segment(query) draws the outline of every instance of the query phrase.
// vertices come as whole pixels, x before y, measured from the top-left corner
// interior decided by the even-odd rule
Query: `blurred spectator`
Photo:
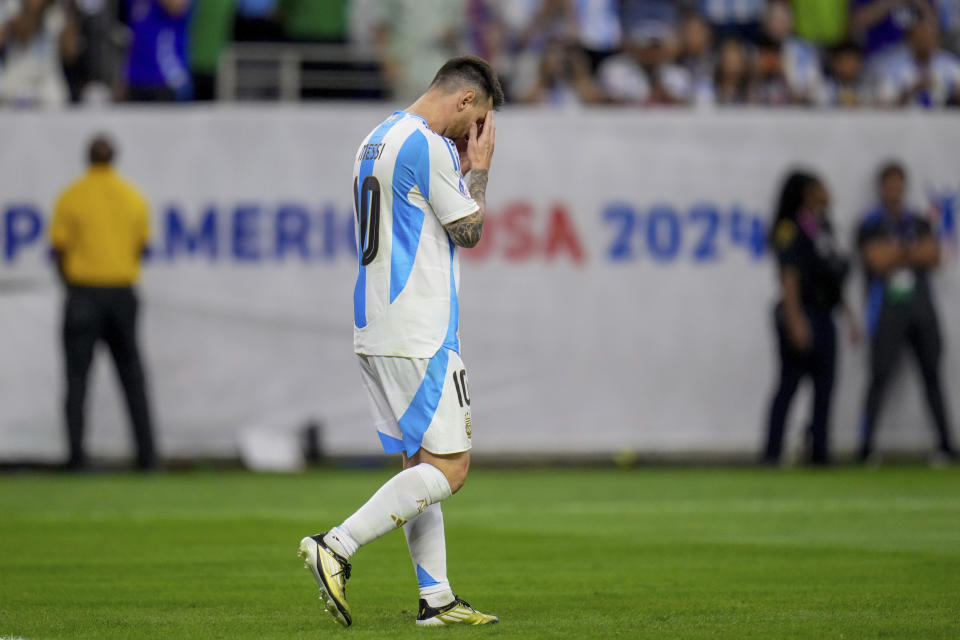
[[[594,73],[603,60],[616,52],[620,47],[622,36],[621,20],[618,0],[576,0],[575,5],[579,42],[589,58],[590,72]]]
[[[347,39],[347,0],[280,0],[280,10],[283,17],[285,35],[292,40],[306,42],[344,43]]]
[[[66,105],[69,99],[69,92],[62,62],[75,60],[80,44],[78,24],[73,7],[65,2],[57,0],[20,0],[9,4],[5,9],[6,22],[0,25],[0,42],[4,49],[4,66],[0,92],[0,102],[17,106],[29,106],[56,107]]]
[[[960,0],[936,0],[937,17],[943,38],[943,45],[954,54],[960,54]]]
[[[772,106],[780,106],[793,104],[795,100],[785,73],[782,55],[782,43],[767,36],[763,35],[756,40],[752,67],[748,102],[753,105]]]
[[[672,25],[676,25],[680,17],[680,8],[676,0],[621,0],[621,18],[624,31],[628,32],[636,29],[645,24],[656,22]]]
[[[391,88],[394,99],[403,102],[411,101],[420,95],[423,86],[429,84],[438,68],[451,57],[460,54],[466,31],[465,0],[384,0],[370,8],[377,12],[375,20],[378,46],[386,78]]]
[[[640,24],[627,34],[623,53],[608,58],[600,65],[599,78],[601,87],[610,100],[617,103],[641,105],[650,104],[679,104],[689,102],[693,96],[693,87],[689,72],[674,62],[677,49],[677,39],[669,25],[654,21]]]
[[[828,60],[828,76],[825,82],[822,102],[823,106],[840,107],[848,107],[869,106],[875,102],[873,89],[863,73],[864,65],[864,58],[862,50],[855,42],[848,40],[831,48]]]
[[[557,40],[547,45],[541,59],[539,76],[533,87],[524,95],[520,97],[520,101],[529,104],[539,104],[560,107],[576,106],[603,102],[604,96],[595,84],[590,69],[590,62],[587,56],[579,47]]]
[[[192,0],[126,0],[128,21],[132,32],[132,40],[127,67],[127,99],[134,101],[174,101],[189,100],[192,96],[192,80],[187,59],[187,36]]]
[[[281,23],[278,6],[278,0],[234,0],[236,6],[233,24],[233,38],[237,42],[281,41],[284,37],[284,29]]]
[[[806,41],[795,36],[793,30],[793,17],[788,0],[769,0],[764,12],[761,33],[772,41],[780,44],[780,67],[790,93],[789,103],[815,104],[821,94],[823,81],[819,56],[816,48]]]
[[[913,23],[919,20],[932,21],[936,18],[931,0],[852,0],[852,9],[850,18],[851,30],[854,36],[861,40],[868,58],[875,56],[888,48],[901,43],[906,32]]]
[[[493,14],[500,33],[494,38],[501,48],[492,50],[494,64],[509,97],[529,95],[539,81],[541,60],[547,44],[553,41],[575,42],[578,31],[577,15],[572,0],[486,0],[488,7]]]
[[[349,0],[347,15],[347,24],[348,40],[351,48],[358,56],[369,59],[377,57],[381,52],[378,45],[378,30],[381,12],[379,8],[380,0]]]
[[[734,36],[743,39],[749,39],[755,36],[759,27],[765,4],[765,0],[699,0],[700,8],[709,22],[714,26],[720,37]],[[844,0],[834,0],[840,3]]]
[[[763,462],[777,466],[781,456],[785,423],[791,403],[800,382],[808,376],[812,379],[814,390],[813,410],[809,427],[810,442],[809,461],[814,464],[827,464],[829,460],[828,422],[835,376],[836,338],[833,311],[840,306],[846,309],[842,295],[843,283],[849,269],[849,260],[839,250],[828,214],[829,196],[824,184],[818,177],[802,172],[793,172],[786,180],[782,189],[770,238],[779,266],[780,297],[774,311],[774,315],[781,365],[778,387],[771,404]],[[847,312],[854,341],[858,339],[851,313]]]
[[[145,379],[136,336],[138,302],[134,287],[139,277],[140,259],[149,239],[149,207],[141,193],[113,169],[114,147],[109,139],[102,135],[94,138],[89,148],[90,167],[86,174],[62,193],[56,203],[50,229],[50,239],[67,293],[64,312],[63,341],[65,352],[67,398],[65,405],[70,455],[68,466],[79,470],[87,464],[83,443],[85,427],[85,403],[89,370],[97,344],[102,340],[109,347],[125,395],[137,446],[138,468],[149,470],[157,465]]]
[[[117,0],[70,0],[78,21],[80,46],[75,60],[65,59],[64,64],[72,101],[103,103],[110,101],[122,77],[122,67],[129,38],[129,31],[118,19]]]
[[[194,98],[198,100],[214,100],[216,89],[216,76],[221,54],[229,43],[234,21],[234,0],[196,0],[189,28],[189,58],[194,90]]]
[[[821,46],[838,44],[847,35],[849,16],[849,3],[845,0],[792,0],[791,6],[795,20],[795,26],[797,35],[807,41]]]
[[[120,3],[133,40],[124,72],[131,100],[212,99],[219,56],[232,36],[237,40],[348,43],[355,59],[304,60],[300,98],[381,98],[384,89],[352,90],[309,85],[318,72],[361,70],[375,81],[380,74],[396,100],[412,99],[436,67],[451,56],[469,52],[487,58],[498,72],[510,100],[551,104],[596,103],[598,89],[604,101],[634,104],[723,104],[851,106],[855,104],[954,104],[952,60],[923,31],[908,47],[902,40],[910,25],[940,17],[947,50],[960,49],[960,0],[0,0],[0,26],[12,7],[43,5],[79,18],[81,37],[64,34],[64,62],[72,100],[81,100],[89,84],[101,90],[115,83],[118,51],[125,46],[126,32],[118,30],[110,8]],[[10,26],[0,28],[0,100],[11,101],[2,78],[5,39],[8,58],[18,59]],[[859,56],[844,36],[849,27],[866,45]],[[580,57],[567,49],[577,45],[587,59],[589,76],[582,72]],[[751,68],[750,90],[744,94],[743,67]]]
[[[954,55],[939,47],[939,37],[935,24],[929,21],[920,21],[913,24],[910,28],[906,47],[887,57],[877,71],[880,76],[879,98],[882,103],[888,105],[904,105],[911,104],[926,107],[938,107],[960,103],[960,60]]]
[[[696,102],[704,102],[709,100],[712,93],[711,86],[716,62],[712,47],[712,32],[708,23],[698,11],[688,10],[683,15],[680,25],[680,40],[681,52],[680,63],[690,76],[693,87],[694,98]]]
[[[737,38],[731,37],[724,40],[719,47],[718,64],[714,74],[712,91],[714,103],[718,105],[746,105],[749,99],[750,76],[751,72],[747,52],[743,42]]]
[[[875,427],[888,385],[897,364],[899,353],[904,345],[909,345],[918,361],[927,399],[939,442],[939,456],[954,459],[947,409],[940,376],[941,336],[930,283],[930,273],[940,265],[940,246],[930,222],[907,207],[905,200],[907,175],[903,166],[893,161],[880,168],[877,184],[880,202],[863,220],[858,233],[858,243],[867,278],[867,323],[871,338],[871,375],[864,409],[860,455],[861,462],[869,460],[873,453]]]

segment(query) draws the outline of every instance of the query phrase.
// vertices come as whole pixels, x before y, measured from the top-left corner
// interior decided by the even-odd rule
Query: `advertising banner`
[[[944,246],[944,265],[933,280],[946,346],[943,368],[947,395],[957,411],[960,376],[960,275],[956,258],[956,212],[960,203],[960,127],[955,116],[923,113],[695,112],[600,110],[573,113],[510,109],[498,114],[496,151],[488,189],[490,213],[481,245],[462,253],[461,319],[462,353],[469,375],[474,451],[487,456],[604,454],[627,450],[650,456],[751,455],[759,450],[777,368],[772,316],[777,274],[764,240],[779,186],[787,170],[799,165],[822,175],[832,195],[832,214],[841,239],[853,251],[856,222],[874,199],[875,170],[882,160],[900,158],[910,172],[910,203],[937,221]],[[389,107],[327,105],[318,107],[219,107],[4,114],[0,119],[0,460],[62,458],[66,451],[63,425],[62,292],[51,263],[46,236],[56,195],[83,172],[85,145],[94,132],[107,131],[119,145],[118,170],[143,189],[151,202],[153,235],[140,286],[142,336],[160,451],[176,457],[234,457],[248,444],[284,438],[311,422],[321,423],[323,450],[337,456],[379,452],[352,344],[352,300],[357,268],[350,172],[360,141],[392,111]],[[926,451],[934,442],[915,364],[907,353],[878,428],[880,449]],[[132,444],[123,401],[105,348],[95,360],[87,406],[89,451],[100,456],[124,456]],[[831,435],[838,451],[854,448],[866,380],[867,348],[842,339]],[[799,442],[807,416],[806,388],[792,415],[791,442]],[[847,299],[860,313],[864,307],[862,272],[848,282]]]

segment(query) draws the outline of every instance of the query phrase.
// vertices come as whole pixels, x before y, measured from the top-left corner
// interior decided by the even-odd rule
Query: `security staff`
[[[829,464],[828,423],[834,380],[836,352],[836,332],[832,314],[838,306],[845,310],[851,328],[856,327],[842,297],[843,282],[849,269],[848,260],[839,249],[827,214],[829,195],[822,181],[813,175],[799,171],[790,173],[783,186],[770,238],[779,266],[780,297],[774,314],[781,365],[778,387],[771,404],[763,462],[772,466],[780,463],[785,423],[790,404],[802,379],[808,375],[814,383],[814,404],[809,430],[809,461],[814,464]]]
[[[55,206],[50,238],[66,289],[63,335],[67,379],[66,416],[70,455],[68,467],[78,469],[86,465],[83,443],[84,429],[84,410],[88,375],[96,344],[102,339],[110,349],[125,395],[137,447],[137,466],[145,471],[157,465],[144,374],[136,338],[138,302],[133,286],[138,281],[141,256],[149,238],[149,206],[140,192],[113,169],[114,146],[107,136],[99,135],[89,145],[89,171],[61,194]]]
[[[956,458],[951,442],[947,411],[940,375],[941,337],[928,274],[939,265],[940,253],[939,244],[928,221],[904,206],[906,171],[900,164],[893,162],[883,166],[878,173],[879,205],[865,217],[859,229],[858,243],[867,278],[867,325],[871,340],[871,377],[866,398],[861,433],[860,460],[865,461],[872,457],[875,427],[882,401],[902,346],[908,343],[918,362],[939,443],[936,458],[948,461]]]

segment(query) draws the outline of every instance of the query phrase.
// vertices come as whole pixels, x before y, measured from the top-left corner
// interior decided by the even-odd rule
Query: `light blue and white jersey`
[[[903,97],[909,97],[911,105],[927,107],[942,107],[954,97],[960,84],[960,58],[944,50],[936,51],[929,62],[925,67],[919,65],[906,46],[899,46],[885,58],[882,66],[878,67],[879,81],[878,97],[881,104],[888,105],[897,104]],[[928,88],[913,95],[909,93],[925,75],[930,79]]]
[[[432,131],[422,117],[398,110],[365,138],[358,151],[353,169],[359,270],[354,295],[354,345],[356,354],[430,359],[443,347],[459,353],[459,253],[443,226],[480,210],[478,205],[469,194],[461,176],[458,151],[452,141]]]

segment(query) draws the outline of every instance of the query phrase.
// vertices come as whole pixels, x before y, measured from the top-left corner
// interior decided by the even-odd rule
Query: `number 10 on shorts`
[[[454,371],[452,374],[453,382],[457,393],[459,405],[461,408],[465,406],[470,406],[470,397],[467,389],[466,374],[465,368],[458,371]]]

